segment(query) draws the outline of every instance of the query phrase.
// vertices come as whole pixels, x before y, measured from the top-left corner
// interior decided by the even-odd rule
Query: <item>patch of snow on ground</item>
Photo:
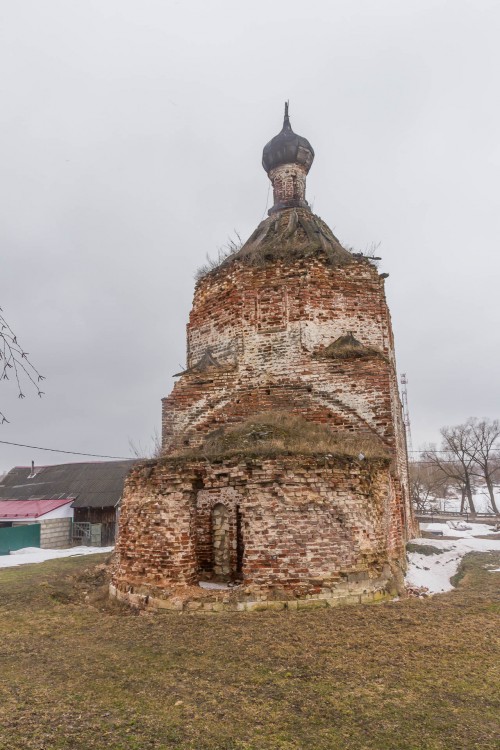
[[[210,590],[227,590],[231,588],[227,584],[207,581],[200,581],[198,585],[202,588]]]
[[[462,530],[453,529],[448,523],[439,523],[420,523],[420,530],[428,532],[434,532],[441,531],[446,536],[461,538],[468,538],[478,536],[482,536],[495,533],[495,529],[493,525],[480,523],[472,523],[466,524],[469,528]],[[500,540],[500,532],[498,532],[498,537]]]
[[[409,563],[405,580],[408,586],[417,587],[426,587],[430,593],[442,593],[454,589],[449,579],[456,574],[462,557],[469,552],[500,551],[500,539],[479,539],[472,536],[470,531],[462,531],[462,537],[455,540],[444,540],[421,538],[411,540],[411,544],[430,546],[442,551],[433,555],[426,555],[416,552],[408,552],[408,559]],[[428,524],[428,526],[441,526],[441,524]],[[447,535],[451,536],[448,532],[448,527],[444,525],[447,530]]]
[[[27,547],[14,551],[12,551],[8,554],[12,555],[25,554],[36,554],[40,552],[40,548],[38,547]]]
[[[95,547],[79,546],[66,549],[60,549],[56,550],[35,548],[25,548],[12,552],[8,555],[0,555],[0,568],[6,568],[24,564],[39,563],[47,560],[59,558],[111,552],[115,547]]]

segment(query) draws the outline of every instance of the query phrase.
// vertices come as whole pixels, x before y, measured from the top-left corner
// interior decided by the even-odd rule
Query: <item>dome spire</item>
[[[274,204],[269,213],[273,213],[287,208],[298,207],[309,208],[305,195],[306,176],[314,159],[314,151],[308,140],[294,133],[291,126],[289,115],[289,102],[285,101],[283,128],[280,133],[276,136],[264,147],[262,161],[263,166],[273,186]]]
[[[284,108],[284,117],[283,130],[287,129],[291,130],[291,126],[289,116],[289,103],[288,99],[285,103]]]

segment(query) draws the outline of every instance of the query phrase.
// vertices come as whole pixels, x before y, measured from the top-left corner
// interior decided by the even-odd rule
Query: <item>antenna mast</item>
[[[401,390],[402,410],[403,422],[405,426],[407,447],[409,455],[409,461],[413,460],[413,450],[411,432],[411,427],[408,403],[408,395],[407,391],[408,379],[406,373],[401,374]]]

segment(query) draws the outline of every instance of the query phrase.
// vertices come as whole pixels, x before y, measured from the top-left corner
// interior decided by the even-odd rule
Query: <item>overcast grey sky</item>
[[[436,439],[440,425],[458,423],[471,415],[500,417],[498,390],[500,362],[499,262],[500,71],[500,2],[484,0],[251,1],[203,0],[0,0],[1,133],[0,210],[0,306],[46,380],[44,398],[17,399],[13,388],[0,383],[0,407],[11,423],[0,427],[0,440],[128,457],[130,438],[145,445],[160,423],[161,397],[167,395],[185,358],[185,326],[192,298],[194,270],[236,230],[246,239],[264,215],[269,182],[260,164],[262,146],[281,129],[283,100],[289,98],[293,129],[310,140],[317,154],[308,179],[308,201],[345,244],[364,250],[378,241],[395,331],[399,372],[407,372],[414,445]],[[60,462],[68,457],[0,445],[0,470],[19,464]]]

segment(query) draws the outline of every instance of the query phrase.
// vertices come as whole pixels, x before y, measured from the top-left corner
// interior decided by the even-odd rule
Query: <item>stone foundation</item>
[[[154,610],[160,612],[195,613],[214,613],[226,611],[292,611],[306,609],[345,606],[369,603],[377,603],[391,600],[396,592],[392,576],[382,579],[368,587],[358,584],[342,584],[330,595],[326,593],[315,596],[311,595],[305,598],[280,600],[263,598],[257,599],[239,599],[239,589],[209,594],[200,588],[199,592],[178,592],[176,596],[164,597],[155,597],[145,593],[142,589],[123,591],[111,583],[109,590],[110,596],[135,608]]]

